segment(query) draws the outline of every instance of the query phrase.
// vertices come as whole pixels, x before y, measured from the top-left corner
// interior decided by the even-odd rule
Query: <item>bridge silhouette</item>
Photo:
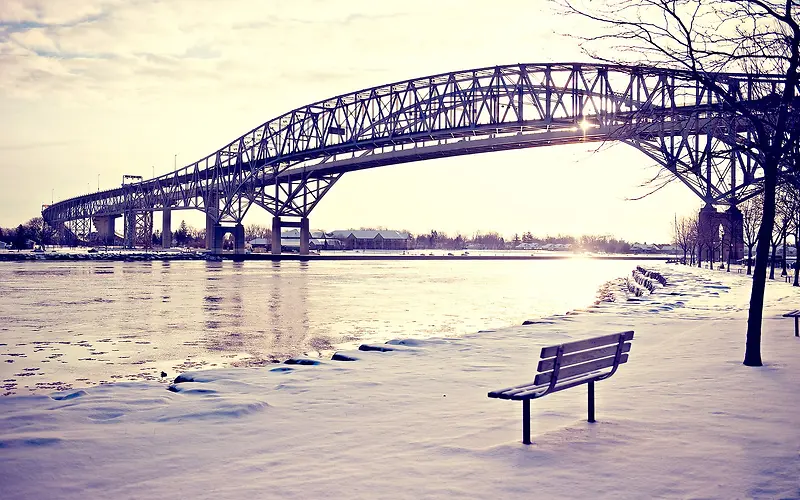
[[[636,148],[680,180],[705,203],[700,220],[709,227],[723,225],[734,240],[734,258],[742,257],[741,214],[735,206],[760,191],[763,176],[758,153],[740,145],[752,142],[752,131],[725,103],[722,94],[756,105],[776,92],[780,77],[768,75],[716,74],[712,88],[692,78],[689,73],[652,67],[578,63],[512,64],[445,73],[387,84],[340,95],[291,110],[253,129],[208,156],[168,174],[105,191],[75,197],[50,205],[41,212],[47,224],[86,240],[93,234],[100,243],[114,240],[115,219],[123,216],[125,245],[150,238],[154,211],[162,211],[163,247],[171,246],[171,211],[192,208],[206,213],[206,248],[215,253],[221,252],[224,235],[233,234],[235,254],[244,252],[243,218],[254,204],[272,214],[273,253],[280,253],[280,232],[283,227],[300,227],[302,255],[308,253],[309,215],[338,179],[347,172],[429,159],[506,150],[589,142],[620,141]],[[719,213],[714,205],[728,205],[728,211]]]

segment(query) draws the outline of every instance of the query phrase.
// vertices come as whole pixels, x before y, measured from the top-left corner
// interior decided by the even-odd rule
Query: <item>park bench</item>
[[[798,319],[800,316],[800,310],[794,310],[784,314],[783,317],[792,317],[794,318],[795,326],[795,335],[796,337],[800,336],[800,331],[798,323]]]
[[[530,399],[537,399],[549,394],[584,384],[588,384],[588,422],[595,422],[594,383],[612,376],[620,364],[627,362],[632,340],[634,335],[633,330],[543,348],[534,381],[507,388],[489,392],[488,397],[516,401],[522,401],[523,407],[522,423],[524,444],[530,444]]]

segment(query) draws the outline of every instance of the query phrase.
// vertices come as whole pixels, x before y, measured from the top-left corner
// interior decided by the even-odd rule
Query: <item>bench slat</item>
[[[563,354],[567,354],[571,353],[618,343],[620,335],[624,336],[624,341],[629,341],[633,339],[634,333],[632,330],[618,333],[562,344],[563,348]],[[540,358],[550,358],[556,356],[559,345],[542,348]]]
[[[584,363],[570,366],[559,370],[558,379],[574,377],[582,374],[587,373],[604,368],[610,367],[614,365],[615,357],[611,357],[599,359],[588,363]],[[552,379],[553,371],[541,373],[534,378],[534,384],[537,385],[549,383]],[[620,358],[619,364],[627,363],[628,354],[623,354]]]
[[[596,359],[612,356],[616,354],[617,347],[616,343],[605,347],[588,350],[565,356],[562,356],[560,364],[562,368],[580,363],[582,363]],[[538,365],[537,372],[543,372],[552,371],[555,363],[555,357],[549,359],[541,360]],[[622,348],[623,353],[629,352],[631,348],[631,343],[625,343]]]
[[[492,391],[488,393],[488,397],[495,398],[508,399],[503,397],[517,392],[523,392],[528,390],[534,387],[533,381],[506,388]]]
[[[564,380],[559,377],[559,380],[553,390],[546,393],[549,394],[563,390],[586,383],[593,380],[602,375],[602,373],[596,373],[592,374],[584,374]],[[536,388],[529,391],[517,392],[510,397],[503,398],[514,400],[535,399],[533,396],[539,391],[548,387],[548,383],[542,386],[535,386]]]
[[[784,314],[783,317],[795,317],[800,316],[800,310],[794,310]]]

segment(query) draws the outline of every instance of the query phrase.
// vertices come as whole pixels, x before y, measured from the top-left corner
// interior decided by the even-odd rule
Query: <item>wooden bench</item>
[[[795,322],[795,335],[796,337],[800,336],[800,331],[798,323],[798,318],[800,318],[800,310],[794,310],[784,314],[783,317],[793,317]]]
[[[634,335],[632,330],[543,348],[534,381],[507,388],[489,392],[488,397],[522,402],[523,406],[522,423],[524,444],[530,444],[530,400],[540,398],[546,395],[583,384],[588,384],[588,422],[595,422],[594,382],[611,377],[622,363],[627,362],[632,340]]]

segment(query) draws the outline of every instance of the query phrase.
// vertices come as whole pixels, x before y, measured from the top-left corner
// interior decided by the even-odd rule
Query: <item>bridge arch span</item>
[[[309,214],[343,174],[356,170],[448,156],[582,142],[618,140],[638,148],[678,178],[708,204],[735,205],[758,191],[761,177],[758,160],[748,149],[730,147],[750,139],[751,131],[727,109],[721,96],[683,72],[642,66],[571,63],[546,63],[506,65],[452,72],[401,81],[344,94],[296,108],[262,124],[209,155],[174,172],[134,184],[59,202],[42,211],[50,225],[66,224],[86,229],[86,220],[157,210],[198,209],[206,212],[208,249],[216,248],[214,227],[222,225],[238,226],[254,203],[273,215],[277,230],[284,224],[307,229]],[[719,86],[740,100],[763,94],[775,80],[768,75],[757,78],[731,74],[716,75]]]

